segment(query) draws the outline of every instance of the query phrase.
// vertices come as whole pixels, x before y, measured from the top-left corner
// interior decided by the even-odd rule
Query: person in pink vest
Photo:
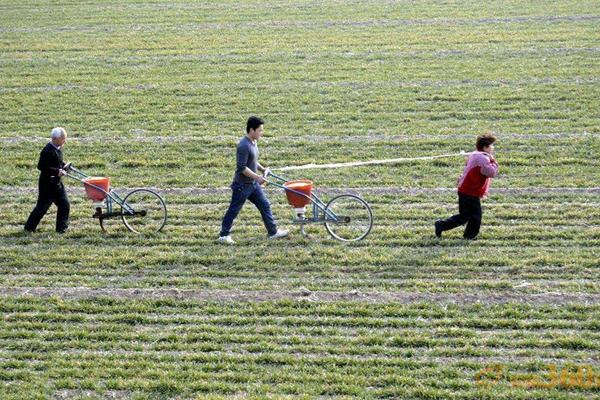
[[[494,157],[494,144],[497,140],[495,136],[491,134],[477,136],[476,149],[469,157],[464,170],[458,182],[458,196],[459,214],[450,217],[445,219],[435,221],[435,234],[438,238],[442,236],[442,232],[452,229],[465,224],[464,239],[475,240],[480,230],[482,216],[481,199],[486,197],[492,178],[496,177],[498,173],[498,165]]]

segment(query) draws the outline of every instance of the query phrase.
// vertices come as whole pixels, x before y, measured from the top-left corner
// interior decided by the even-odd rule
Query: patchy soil
[[[148,135],[142,130],[136,129],[129,132],[136,136],[116,136],[110,137],[102,136],[103,132],[97,132],[101,136],[78,137],[69,137],[69,142],[82,143],[102,143],[106,142],[115,143],[172,143],[205,142],[206,138],[201,136],[181,135],[174,136]],[[403,142],[415,140],[430,140],[434,137],[430,134],[394,135],[376,134],[360,135],[342,138],[344,143],[352,143],[379,142],[386,143]],[[530,140],[535,139],[540,140],[586,138],[598,137],[599,135],[586,132],[557,132],[553,133],[533,133],[529,134],[509,133],[504,133],[497,135],[504,140]],[[328,135],[293,136],[282,135],[275,137],[262,139],[266,144],[270,141],[284,141],[288,143],[336,143],[341,141],[340,137]],[[43,143],[49,141],[46,136],[35,137],[25,136],[1,136],[0,143],[16,144],[23,143]],[[473,140],[473,134],[445,134],[436,136],[444,139]],[[238,139],[236,135],[230,136],[211,136],[211,142],[221,141],[226,142]]]
[[[170,298],[184,300],[262,302],[285,300],[299,300],[323,302],[352,301],[374,303],[398,302],[405,303],[430,302],[434,303],[467,305],[472,304],[496,304],[515,303],[563,305],[568,304],[600,304],[600,294],[547,293],[539,294],[527,294],[511,291],[488,293],[466,294],[402,292],[367,292],[353,291],[345,292],[311,291],[301,287],[296,291],[276,291],[262,290],[254,291],[232,290],[219,290],[143,289],[139,288],[129,289],[74,287],[51,288],[47,287],[2,287],[0,291],[0,296],[23,297],[57,297],[71,300],[107,297],[121,299],[148,300]]]
[[[132,398],[133,392],[122,390],[109,390],[99,393],[95,391],[76,389],[62,389],[56,391],[51,398],[53,400],[81,399],[100,400],[123,400]]]

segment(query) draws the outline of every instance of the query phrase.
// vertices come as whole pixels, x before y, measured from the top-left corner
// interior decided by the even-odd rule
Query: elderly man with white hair
[[[37,167],[40,171],[39,184],[39,193],[37,203],[30,215],[24,227],[25,231],[33,233],[53,202],[57,207],[56,230],[59,233],[64,233],[68,226],[68,220],[70,208],[70,204],[63,184],[60,179],[66,173],[64,169],[65,163],[63,160],[62,148],[65,143],[67,138],[67,134],[65,128],[58,127],[51,130],[51,141],[41,150],[39,161]]]

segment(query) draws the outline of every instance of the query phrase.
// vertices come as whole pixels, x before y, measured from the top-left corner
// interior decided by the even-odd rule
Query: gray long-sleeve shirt
[[[242,172],[246,167],[256,173],[257,171],[259,152],[257,145],[251,139],[245,136],[238,143],[236,155],[236,169],[234,177],[234,183],[244,183],[246,184],[255,182],[252,178],[245,176]]]

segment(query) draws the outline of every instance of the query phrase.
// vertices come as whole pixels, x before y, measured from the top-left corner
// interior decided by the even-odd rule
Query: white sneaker
[[[226,235],[228,236],[220,236],[217,240],[217,242],[231,245],[235,244],[235,242],[232,238],[231,235]]]
[[[286,237],[289,233],[289,231],[287,230],[278,229],[276,233],[272,235],[269,236],[269,239],[277,239]]]

